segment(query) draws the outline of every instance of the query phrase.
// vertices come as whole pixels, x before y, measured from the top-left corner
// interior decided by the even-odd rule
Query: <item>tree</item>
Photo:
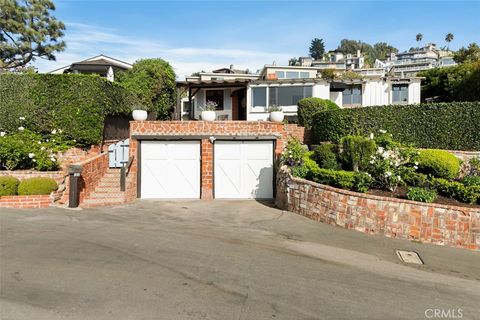
[[[65,42],[61,40],[65,26],[62,22],[58,21],[55,17],[51,16],[51,12],[55,10],[54,4],[49,0],[2,0],[0,15],[0,69],[13,69],[26,66],[29,62],[33,61],[37,58],[42,58],[50,60],[55,60],[55,53],[65,50]]]
[[[371,50],[372,50],[372,46],[370,44],[359,41],[347,39],[342,39],[337,49],[337,50],[345,54],[353,54],[357,53],[357,50],[361,50],[360,51],[365,53]]]
[[[435,68],[419,73],[419,76],[425,77],[424,85],[422,87],[422,98],[424,99],[442,102],[461,101],[476,101],[480,100],[480,86],[477,84],[480,83],[480,61],[463,63],[456,66],[439,68]]]
[[[398,53],[398,49],[384,42],[380,42],[375,44],[374,43],[373,49],[371,53],[372,54],[371,58],[374,62],[375,60],[376,59],[383,60],[385,59],[393,53]]]
[[[300,61],[296,58],[294,57],[290,59],[289,58],[288,65],[290,66],[294,66],[298,64],[299,62]]]
[[[176,77],[173,69],[170,64],[162,59],[145,59],[136,61],[133,68],[118,75],[118,82],[124,87],[135,93],[142,103],[146,106],[148,110],[156,112],[157,119],[163,120],[167,120],[171,118],[171,114],[176,103]]]
[[[468,48],[463,47],[458,50],[454,55],[454,58],[455,62],[459,63],[471,62],[480,61],[480,48],[476,43],[472,43],[470,44],[469,44]]]
[[[447,51],[449,51],[449,45],[452,40],[453,42],[454,36],[452,33],[448,33],[445,38],[445,40],[447,43]]]
[[[419,33],[416,35],[416,40],[417,42],[421,42],[423,39],[423,34]]]
[[[313,59],[317,60],[321,59],[323,55],[325,52],[325,46],[323,40],[324,39],[320,39],[316,38],[312,40],[311,43],[309,50],[310,55]]]

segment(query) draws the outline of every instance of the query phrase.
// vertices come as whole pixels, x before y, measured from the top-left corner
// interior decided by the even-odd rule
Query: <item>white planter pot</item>
[[[144,121],[146,120],[148,115],[147,111],[143,110],[133,110],[132,115],[134,120],[137,121]]]
[[[272,111],[274,112],[270,112],[270,121],[275,122],[283,122],[284,118],[284,114],[283,111]]]
[[[202,111],[201,114],[201,119],[205,121],[214,121],[216,117],[216,115],[215,111]]]

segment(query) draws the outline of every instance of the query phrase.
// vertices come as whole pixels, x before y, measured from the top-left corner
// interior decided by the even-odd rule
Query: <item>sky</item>
[[[343,38],[359,40],[369,43],[386,42],[403,51],[419,44],[414,40],[417,33],[423,33],[423,43],[432,42],[443,46],[445,36],[448,32],[455,34],[450,48],[455,50],[472,42],[480,43],[480,1],[313,1],[275,1],[269,0],[219,1],[105,0],[101,1],[73,0],[53,0],[57,10],[52,14],[67,25],[64,39],[67,44],[66,50],[56,55],[57,61],[37,60],[34,64],[40,72],[46,72],[97,55],[102,54],[132,63],[141,58],[161,58],[169,62],[176,72],[178,79],[183,80],[184,76],[201,70],[208,71],[233,65],[237,68],[247,68],[252,71],[260,69],[267,63],[287,64],[289,58],[308,55],[308,48],[312,38],[323,38],[327,50],[336,48]]]

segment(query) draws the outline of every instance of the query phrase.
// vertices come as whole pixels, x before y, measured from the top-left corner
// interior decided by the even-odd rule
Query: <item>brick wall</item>
[[[320,222],[331,224],[348,229],[352,229],[369,234],[382,234],[388,237],[410,240],[415,240],[440,245],[465,248],[475,250],[480,250],[480,209],[434,204],[428,204],[406,200],[381,197],[363,194],[335,188],[293,177],[289,173],[287,167],[282,167],[277,175],[277,190],[276,205],[280,208],[300,214]]]
[[[211,122],[203,121],[132,121],[130,124],[130,156],[135,156],[130,174],[127,180],[127,200],[134,200],[137,196],[137,150],[138,142],[131,136],[138,135],[187,136],[202,136],[201,141],[202,172],[201,177],[201,199],[213,199],[213,145],[207,137],[212,136],[272,136],[276,137],[276,154],[278,155],[282,152],[285,142],[292,136],[296,137],[302,141],[305,139],[305,129],[294,124],[286,124],[262,121],[215,121]]]
[[[0,196],[0,208],[45,208],[50,206],[52,202],[52,199],[50,195],[31,195],[27,196]]]
[[[108,158],[108,152],[104,152],[81,162],[75,163],[75,165],[81,165],[83,169],[79,183],[80,189],[80,204],[88,197],[90,193],[94,191],[101,179],[104,175],[109,167]],[[68,182],[66,186],[65,191],[60,201],[61,204],[68,204],[69,190],[69,177],[67,180]]]

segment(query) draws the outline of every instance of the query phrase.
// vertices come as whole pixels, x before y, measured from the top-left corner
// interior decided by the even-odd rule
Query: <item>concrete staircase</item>
[[[90,193],[88,197],[80,204],[80,207],[93,207],[107,205],[112,205],[125,203],[125,192],[120,191],[120,174],[121,170],[118,168],[109,168],[103,177],[100,178],[100,181],[94,191]]]

